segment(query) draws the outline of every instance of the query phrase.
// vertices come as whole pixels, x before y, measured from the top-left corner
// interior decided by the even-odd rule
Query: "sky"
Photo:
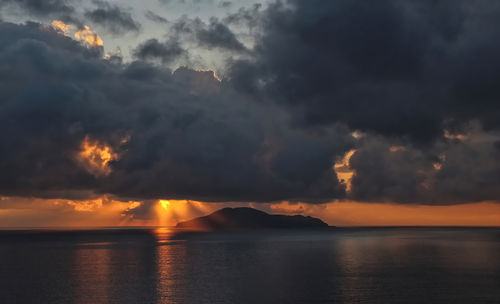
[[[274,213],[311,215],[338,226],[465,225],[500,226],[500,40],[500,5],[495,1],[440,0],[436,1],[280,0],[259,1],[187,0],[83,0],[0,0],[0,227],[168,225],[226,207],[247,206]]]

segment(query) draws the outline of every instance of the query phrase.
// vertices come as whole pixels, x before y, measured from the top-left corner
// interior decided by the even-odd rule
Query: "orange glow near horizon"
[[[179,221],[183,221],[208,214],[225,207],[239,207],[244,206],[251,207],[275,214],[299,215],[318,217],[330,225],[341,226],[500,226],[500,203],[491,202],[446,206],[405,205],[395,204],[348,202],[334,202],[323,204],[292,203],[284,202],[271,204],[267,203],[208,203],[186,200],[159,200],[151,205],[151,215],[135,218],[133,214],[135,209],[143,206],[144,202],[134,201],[123,202],[111,199],[105,195],[94,199],[83,200],[41,199],[15,198],[3,197],[0,203],[0,227],[59,227],[140,226],[175,226]]]
[[[282,203],[271,205],[271,211],[278,213],[299,214],[308,215],[319,218],[331,225],[342,226],[500,226],[500,204],[496,202],[485,202],[445,206],[411,205],[376,203],[346,202],[335,202],[317,205],[300,203],[294,204],[286,202]]]
[[[124,213],[140,206],[142,202],[132,201],[120,201],[111,199],[105,194],[104,196],[88,200],[46,199],[6,197],[2,199],[2,204],[0,204],[0,228],[13,227],[87,227],[110,226],[126,226],[134,224],[130,215]]]

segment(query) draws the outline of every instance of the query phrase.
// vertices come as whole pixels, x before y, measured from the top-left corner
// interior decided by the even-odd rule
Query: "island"
[[[206,216],[199,217],[188,221],[180,222],[175,226],[179,228],[198,230],[232,230],[265,229],[320,229],[327,228],[330,226],[318,218],[308,216],[296,215],[291,216],[271,214],[255,209],[246,207],[240,207],[238,208],[224,208],[217,211]]]

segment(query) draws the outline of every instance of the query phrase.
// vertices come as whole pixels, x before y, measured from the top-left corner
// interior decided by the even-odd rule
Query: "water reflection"
[[[158,295],[158,303],[183,303],[183,301],[186,297],[186,292],[188,288],[187,283],[183,274],[185,271],[185,246],[178,246],[174,244],[166,244],[157,247],[157,258],[156,262],[158,266],[158,269],[156,281],[156,291]]]
[[[0,297],[2,303],[326,303],[500,303],[500,262],[497,254],[500,248],[500,233],[498,229],[340,229],[333,231],[253,232],[225,233],[187,233],[173,229],[146,230],[26,233],[0,233]]]
[[[87,249],[77,250],[73,252],[75,257],[72,266],[72,271],[70,272],[74,277],[72,281],[74,282],[74,303],[86,303],[89,298],[89,291],[91,291],[93,299],[102,303],[110,302],[110,295],[111,289],[110,282],[111,253],[111,249],[107,248],[100,248],[94,249],[91,248]],[[97,245],[100,243],[95,243],[93,245]]]
[[[500,283],[500,267],[496,253],[500,247],[498,232],[481,230],[425,229],[401,229],[397,230],[383,230],[357,233],[355,237],[343,236],[338,239],[339,263],[341,269],[343,301],[348,302],[397,302],[402,299],[407,303],[484,303],[497,301],[500,297],[494,286]]]

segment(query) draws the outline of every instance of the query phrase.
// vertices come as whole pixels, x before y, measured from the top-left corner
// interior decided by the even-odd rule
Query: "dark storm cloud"
[[[265,8],[242,9],[222,20],[212,18],[208,24],[198,18],[183,17],[171,24],[168,41],[149,40],[137,47],[134,54],[140,60],[128,63],[102,59],[102,49],[89,48],[39,24],[17,25],[2,23],[0,29],[0,194],[53,197],[90,191],[137,199],[173,198],[206,201],[271,201],[282,200],[320,202],[336,199],[406,203],[448,204],[498,199],[500,178],[499,156],[500,42],[500,5],[493,1],[346,1],[290,1],[273,3]],[[180,44],[194,42],[196,46],[245,54],[245,59],[229,59],[225,78],[220,83],[211,72],[181,68],[174,71],[145,62],[149,60],[171,63],[186,53]],[[110,145],[120,157],[110,162],[110,175],[96,176],[74,159],[86,137]],[[351,192],[346,194],[331,166],[350,149],[357,149],[348,166],[355,172]],[[255,46],[249,51],[238,39],[231,27],[248,26],[255,35]],[[350,131],[361,131],[365,136],[355,142]]]
[[[498,154],[498,139],[480,143],[475,139],[499,130],[500,66],[500,44],[497,39],[500,27],[500,5],[493,1],[474,2],[460,1],[291,1],[274,3],[259,13],[227,16],[225,24],[242,22],[244,16],[256,16],[260,30],[251,59],[234,61],[229,67],[229,76],[234,87],[264,102],[276,103],[291,111],[298,128],[309,128],[336,123],[344,123],[353,129],[367,132],[368,136],[359,143],[358,149],[351,160],[351,169],[355,171],[349,198],[364,201],[381,201],[407,203],[451,204],[485,200],[499,200],[500,168],[495,165]],[[472,121],[482,126],[482,131],[472,134],[467,141],[444,139],[445,130],[462,133]]]
[[[298,123],[310,126],[342,121],[353,128],[396,137],[406,136],[422,142],[426,142],[442,135],[442,125],[454,121],[478,119],[488,128],[497,128],[499,111],[498,102],[500,91],[496,85],[500,79],[500,43],[497,38],[500,33],[500,6],[494,1],[376,1],[292,1],[275,3],[263,12],[263,31],[255,46],[255,59],[238,61],[230,67],[232,81],[235,86],[257,96],[283,104],[292,110]]]
[[[500,136],[487,134],[480,130],[475,129],[464,139],[451,139],[441,140],[423,150],[409,144],[397,146],[381,138],[372,138],[364,140],[355,154],[351,158],[350,166],[355,173],[352,183],[351,199],[363,201],[435,204],[454,204],[490,200],[497,201],[500,196],[500,190],[498,186],[500,179],[500,165],[497,160],[500,156]]]
[[[114,34],[121,34],[127,32],[133,31],[137,32],[141,27],[139,23],[133,19],[132,15],[119,6],[102,1],[98,0],[91,1],[98,7],[86,12],[85,15],[91,21],[104,27]]]
[[[155,59],[159,59],[164,63],[168,63],[176,59],[181,56],[186,54],[186,52],[181,46],[177,39],[171,39],[163,43],[158,41],[157,39],[149,39],[137,47],[134,52],[134,57],[144,60]]]
[[[351,158],[350,163],[350,167],[355,173],[352,182],[351,198],[359,201],[392,202],[394,201],[403,203],[420,202],[422,199],[422,194],[426,192],[424,187],[425,183],[429,178],[429,174],[434,171],[432,157],[411,146],[395,146],[381,138],[371,138],[365,140]]]
[[[0,193],[5,195],[65,197],[65,193],[91,191],[141,199],[169,198],[190,199],[206,201],[247,201],[302,200],[310,202],[320,202],[344,196],[344,187],[331,169],[334,161],[354,145],[348,130],[340,126],[329,127],[319,131],[289,129],[287,114],[273,106],[257,103],[238,93],[227,83],[216,80],[211,72],[198,72],[183,67],[174,72],[139,61],[125,65],[102,59],[102,49],[89,48],[51,29],[37,24],[19,25],[1,23],[0,28],[0,140]],[[110,162],[110,175],[95,175],[76,158],[86,137],[111,147],[120,157]],[[125,144],[123,138],[130,138]]]

